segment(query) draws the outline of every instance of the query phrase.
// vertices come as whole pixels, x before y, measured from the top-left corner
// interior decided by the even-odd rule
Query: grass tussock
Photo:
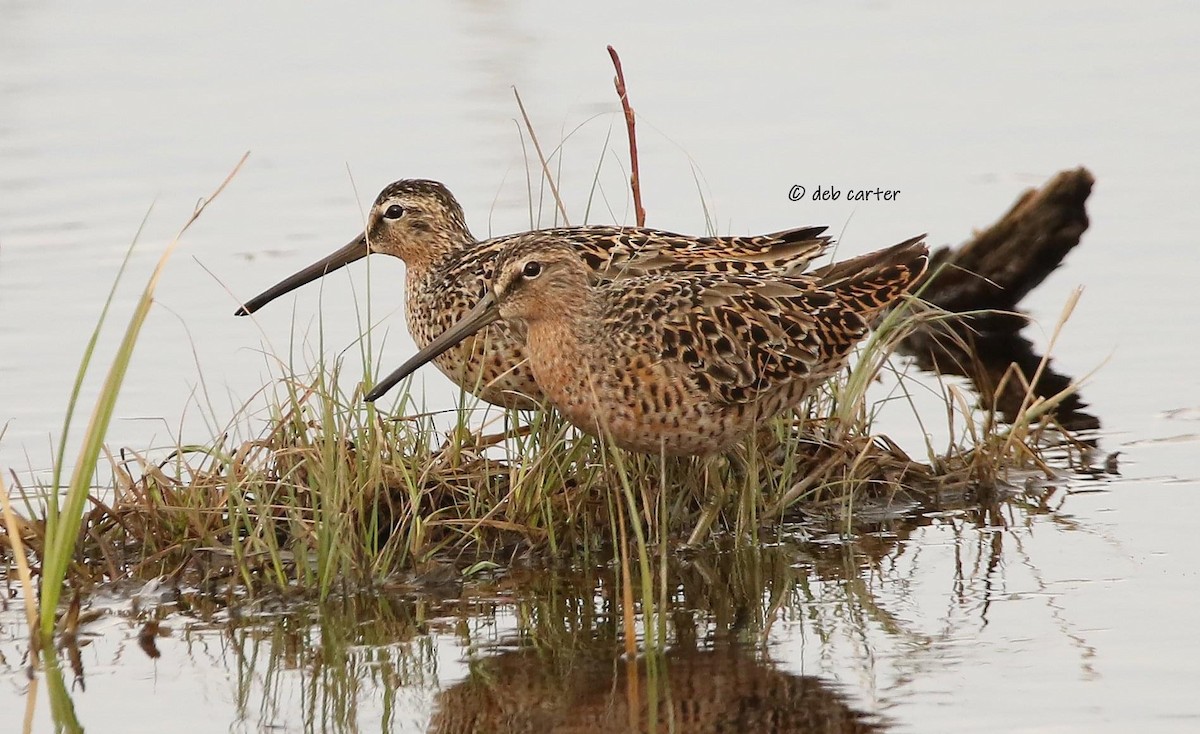
[[[247,439],[224,435],[205,445],[179,446],[163,459],[127,450],[109,456],[112,489],[92,491],[73,540],[67,577],[80,591],[115,580],[165,578],[194,588],[256,590],[306,589],[319,595],[397,582],[435,584],[520,558],[545,563],[618,561],[650,579],[652,566],[685,544],[706,545],[721,537],[752,544],[775,540],[788,522],[815,522],[835,533],[854,534],[860,509],[906,511],[962,505],[984,494],[1015,492],[1030,471],[1055,474],[1044,454],[1049,446],[1063,447],[1066,435],[1056,429],[1045,401],[1030,401],[1020,420],[1007,426],[947,388],[947,415],[962,425],[951,447],[915,459],[894,442],[871,429],[880,404],[869,402],[867,388],[877,381],[896,342],[912,329],[935,328],[944,316],[912,302],[880,323],[852,366],[790,416],[766,427],[731,455],[710,461],[629,454],[573,430],[551,411],[504,413],[466,397],[448,427],[445,417],[419,411],[412,396],[403,392],[386,415],[361,401],[361,387],[347,394],[338,387],[341,364],[321,364],[280,375],[262,433]],[[35,562],[52,554],[49,516],[35,510],[15,517],[12,527]],[[910,377],[900,376],[900,389],[923,389]],[[634,591],[647,600],[657,593],[647,586]],[[26,495],[43,494],[50,488],[29,487]]]

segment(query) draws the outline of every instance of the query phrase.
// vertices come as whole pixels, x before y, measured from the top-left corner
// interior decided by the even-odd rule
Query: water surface
[[[851,562],[837,579],[818,571],[799,544],[779,561],[807,593],[764,631],[738,629],[737,649],[771,680],[813,681],[826,700],[898,731],[1192,731],[1200,714],[1193,690],[1200,673],[1191,613],[1200,590],[1190,551],[1200,475],[1200,382],[1194,376],[1198,209],[1200,14],[1189,2],[1160,2],[1152,12],[1075,2],[955,8],[939,3],[771,3],[668,10],[618,3],[573,11],[548,3],[456,4],[424,8],[359,5],[321,11],[280,3],[153,7],[117,2],[104,10],[0,1],[0,290],[0,464],[25,477],[48,466],[79,356],[122,256],[148,210],[149,218],[113,311],[121,325],[161,247],[248,149],[248,165],[190,233],[167,272],[113,424],[112,442],[137,448],[207,439],[270,377],[262,349],[283,354],[322,319],[327,353],[342,351],[360,334],[353,310],[367,300],[367,267],[355,267],[242,320],[230,316],[236,303],[346,241],[361,228],[362,210],[384,184],[398,177],[437,177],[456,191],[478,236],[551,223],[556,216],[526,163],[511,87],[518,87],[547,150],[568,136],[558,168],[570,221],[632,222],[625,182],[625,142],[604,44],[620,49],[638,117],[648,223],[681,231],[760,232],[813,223],[829,224],[849,256],[926,231],[934,243],[956,243],[993,220],[1024,190],[1067,168],[1085,164],[1097,177],[1085,242],[1024,304],[1041,324],[1028,334],[1042,348],[1069,292],[1079,284],[1087,291],[1054,351],[1057,370],[1088,379],[1083,395],[1102,422],[1102,450],[1120,452],[1121,478],[1101,484],[1079,479],[1057,510],[979,527],[962,517],[927,518],[870,563]],[[420,731],[481,658],[525,656],[520,607],[542,598],[535,587],[486,613],[470,605],[407,613],[416,620],[393,640],[338,632],[339,616],[327,611],[294,621],[207,619],[169,607],[156,660],[135,644],[146,617],[118,595],[82,655],[85,677],[72,696],[88,731],[159,730],[166,719],[183,731],[297,729],[325,721],[344,729]],[[371,259],[372,316],[390,326],[382,360],[396,365],[412,348],[400,325],[400,262]],[[25,706],[19,607],[0,612],[4,710]],[[794,186],[899,189],[892,202],[789,201]],[[450,406],[457,393],[431,369],[419,376],[431,407]],[[900,409],[880,425],[907,446],[920,446],[919,427]],[[660,664],[691,669],[688,655],[727,654],[712,639]],[[45,696],[37,696],[37,731],[49,729]],[[334,666],[313,651],[344,651]],[[530,209],[527,169],[541,205]]]

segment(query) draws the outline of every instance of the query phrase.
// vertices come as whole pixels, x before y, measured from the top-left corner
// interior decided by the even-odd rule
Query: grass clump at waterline
[[[109,456],[111,486],[92,490],[67,547],[54,540],[52,514],[29,505],[13,526],[46,588],[48,558],[68,559],[63,573],[78,592],[111,581],[165,577],[196,588],[249,591],[301,589],[323,596],[343,587],[355,589],[396,582],[437,583],[520,557],[543,562],[603,562],[620,555],[622,567],[635,562],[642,570],[688,541],[702,545],[719,533],[752,544],[775,539],[787,522],[817,518],[834,532],[853,533],[859,507],[939,507],[1005,488],[1009,474],[1050,470],[1043,455],[1047,434],[1059,437],[1045,401],[1030,400],[1020,419],[1008,426],[962,403],[960,393],[947,391],[946,415],[966,417],[960,436],[945,452],[929,447],[917,462],[892,441],[871,431],[877,404],[868,403],[866,389],[885,368],[895,343],[913,328],[935,328],[944,316],[913,300],[884,319],[861,349],[856,363],[799,406],[792,416],[773,422],[721,461],[667,459],[623,452],[573,430],[552,411],[506,413],[464,396],[448,430],[443,417],[420,411],[414,396],[403,391],[386,415],[361,401],[362,387],[339,388],[340,361],[285,371],[276,384],[265,426],[256,436],[238,438],[228,433],[201,445],[178,446],[164,457],[124,450]],[[23,488],[28,496],[51,492],[43,488]],[[917,383],[901,376],[900,388]]]

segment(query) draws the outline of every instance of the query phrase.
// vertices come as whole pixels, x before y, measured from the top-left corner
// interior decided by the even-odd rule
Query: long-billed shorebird
[[[249,315],[278,297],[374,252],[397,256],[406,262],[405,299],[408,331],[421,349],[462,319],[487,293],[497,253],[523,234],[478,241],[470,234],[460,204],[443,184],[427,180],[400,180],[384,188],[367,215],[366,230],[346,245],[246,302],[236,313]],[[625,279],[662,271],[692,270],[733,275],[767,270],[781,274],[799,274],[831,244],[822,227],[806,227],[755,237],[691,237],[653,229],[592,225],[541,230],[570,250],[589,276],[601,280]],[[522,408],[537,407],[543,396],[528,368],[521,338],[509,325],[499,321],[488,326],[481,334],[438,355],[434,363],[455,383],[490,403]]]
[[[927,266],[928,249],[920,237],[804,275],[782,275],[768,271],[732,272],[667,271],[599,283],[575,243],[554,232],[535,232],[510,238],[497,256],[490,290],[472,311],[381,382],[365,398],[373,401],[421,365],[500,320],[522,330],[532,376],[551,404],[580,429],[634,451],[672,455],[710,455],[725,451],[768,419],[793,406],[840,367],[875,317],[902,297]]]

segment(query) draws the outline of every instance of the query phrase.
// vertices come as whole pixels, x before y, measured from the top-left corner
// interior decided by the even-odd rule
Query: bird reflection
[[[505,652],[476,662],[467,679],[440,692],[429,731],[444,734],[463,732],[565,734],[636,732],[724,732],[849,734],[883,731],[883,725],[877,718],[854,709],[834,684],[819,677],[788,674],[729,644],[715,650],[674,650],[660,657],[629,660],[600,655],[531,649]]]

